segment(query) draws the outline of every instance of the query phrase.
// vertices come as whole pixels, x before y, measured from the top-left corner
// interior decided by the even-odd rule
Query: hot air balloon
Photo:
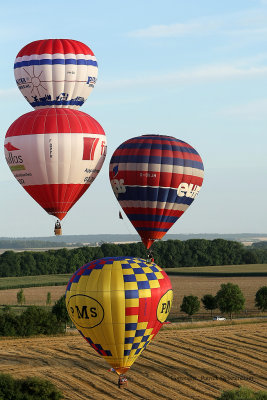
[[[106,153],[106,139],[105,132],[97,121],[89,115],[76,110],[48,108],[30,112],[21,116],[11,125],[6,134],[4,145],[6,160],[11,171],[16,179],[36,202],[48,213],[62,220],[70,209],[89,187],[96,177],[102,166]]]
[[[92,261],[78,269],[71,278],[66,289],[66,302],[67,310],[71,319],[80,333],[99,355],[103,357],[119,375],[127,371],[155,336],[165,321],[170,311],[173,297],[172,287],[169,279],[165,272],[154,263],[147,263],[144,259],[129,257],[107,257]]]
[[[15,60],[14,67],[15,78],[18,86],[23,95],[26,99],[35,109],[48,107],[62,107],[76,109],[80,107],[88,97],[94,87],[97,78],[98,68],[96,59],[91,49],[86,45],[79,41],[68,39],[48,39],[44,40],[38,40],[28,44],[20,50]]]
[[[122,208],[138,233],[148,250],[156,239],[161,239],[171,227],[182,215],[197,196],[203,181],[204,168],[201,158],[195,149],[185,142],[169,136],[159,135],[144,135],[127,140],[116,149],[111,158],[109,172],[110,180],[114,193]]]

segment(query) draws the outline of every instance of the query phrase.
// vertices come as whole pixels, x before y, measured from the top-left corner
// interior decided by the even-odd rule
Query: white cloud
[[[179,37],[193,35],[212,35],[216,33],[218,34],[243,35],[257,35],[266,34],[267,12],[265,8],[259,7],[260,8],[251,9],[229,14],[206,16],[184,22],[179,22],[163,25],[154,25],[141,29],[130,32],[128,36],[140,38],[162,38]]]
[[[260,66],[256,67],[236,64],[231,64],[205,65],[193,68],[162,73],[152,73],[148,75],[136,77],[106,81],[103,79],[98,84],[98,90],[107,90],[120,89],[132,87],[142,87],[159,84],[166,85],[168,84],[173,85],[177,83],[182,84],[200,83],[210,81],[218,81],[228,79],[256,78],[258,77],[267,76],[267,66]]]
[[[241,117],[247,119],[253,120],[264,119],[266,120],[267,100],[267,98],[263,98],[261,99],[253,100],[253,101],[243,104],[234,106],[230,106],[219,111],[218,114],[229,117]]]
[[[195,20],[184,23],[176,23],[168,25],[155,25],[129,33],[129,36],[136,37],[144,38],[144,37],[148,38],[171,37],[177,37],[189,35],[200,34],[207,34],[208,32],[216,30],[219,26],[212,20],[207,21],[204,17],[203,19]]]

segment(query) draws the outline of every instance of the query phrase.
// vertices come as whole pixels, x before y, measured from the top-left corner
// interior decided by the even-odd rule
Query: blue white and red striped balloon
[[[47,39],[45,40],[38,40],[28,44],[20,50],[15,60],[14,67],[14,72],[17,85],[23,95],[30,104],[36,109],[49,107],[58,108],[62,107],[76,109],[80,107],[88,97],[95,85],[98,71],[98,67],[95,55],[89,47],[83,43],[75,40],[67,39]]]
[[[109,172],[110,180],[114,193],[127,216],[139,234],[145,246],[149,248],[156,239],[161,239],[173,225],[183,214],[198,194],[203,182],[204,167],[200,156],[194,148],[185,142],[170,136],[158,135],[142,135],[128,140],[120,145],[112,155]]]

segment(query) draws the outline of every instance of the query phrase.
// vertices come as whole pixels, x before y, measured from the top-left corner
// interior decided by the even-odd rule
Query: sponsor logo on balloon
[[[168,316],[172,305],[173,295],[173,291],[170,289],[162,296],[158,304],[157,311],[157,317],[158,321],[162,323],[166,320]]]
[[[23,159],[21,155],[13,155],[10,151],[8,154],[8,157],[6,157],[6,162],[7,160],[8,165],[17,164],[21,164],[23,163]],[[23,168],[24,170],[24,167]]]
[[[118,197],[119,194],[124,193],[126,192],[126,188],[124,184],[124,179],[119,179],[121,180],[116,179],[112,179],[111,182],[112,188],[116,197]]]
[[[77,294],[70,297],[67,307],[68,312],[74,324],[82,328],[86,328],[90,329],[95,327],[99,325],[103,321],[104,315],[104,310],[101,304],[95,299],[89,296],[81,294]]]
[[[11,151],[20,150],[20,149],[12,145],[11,142],[9,142],[3,146],[9,151]]]
[[[199,192],[201,187],[197,185],[185,183],[186,182],[182,182],[179,186],[177,190],[177,195],[180,197],[184,197],[184,196],[188,198],[193,198],[193,199],[197,196]]]
[[[90,86],[89,87],[95,88],[94,87],[94,86],[97,80],[96,77],[94,77],[88,76],[88,79],[86,83]]]
[[[113,177],[115,178],[118,173],[118,165],[117,165],[113,167]]]

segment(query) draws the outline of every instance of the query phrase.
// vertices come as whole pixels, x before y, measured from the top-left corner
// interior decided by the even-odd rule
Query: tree
[[[191,317],[196,313],[199,311],[200,305],[200,301],[199,301],[197,296],[189,295],[191,296],[185,296],[183,297],[183,301],[180,307],[180,311],[181,311],[187,314]]]
[[[216,296],[218,305],[219,308],[222,313],[228,313],[230,317],[231,321],[232,320],[233,312],[238,312],[244,309],[245,299],[243,294],[238,285],[237,285],[230,283],[226,283],[228,284],[223,284],[221,285],[221,289],[218,291]]]
[[[51,292],[48,292],[47,295],[46,303],[47,307],[49,305],[51,305]]]
[[[266,311],[267,309],[267,286],[263,286],[256,292],[255,299],[255,304],[258,309],[262,311]]]
[[[256,392],[249,388],[244,387],[240,387],[239,389],[224,391],[221,396],[216,399],[219,400],[267,400],[267,392],[265,391],[260,391]]]
[[[25,296],[23,290],[24,289],[20,289],[19,293],[18,291],[17,294],[17,303],[20,305],[25,304]]]
[[[22,400],[59,400],[64,399],[63,395],[51,382],[35,377],[29,377],[25,379],[14,379],[11,375],[7,374],[0,374],[0,399],[11,400],[21,399]]]
[[[218,306],[217,304],[217,300],[216,296],[214,296],[210,294],[205,294],[201,300],[203,304],[205,309],[211,311],[211,318],[212,316],[214,308],[215,310]]]
[[[65,300],[65,295],[62,295],[59,300],[55,303],[52,309],[52,312],[56,317],[59,322],[67,324],[70,320],[67,310]]]

